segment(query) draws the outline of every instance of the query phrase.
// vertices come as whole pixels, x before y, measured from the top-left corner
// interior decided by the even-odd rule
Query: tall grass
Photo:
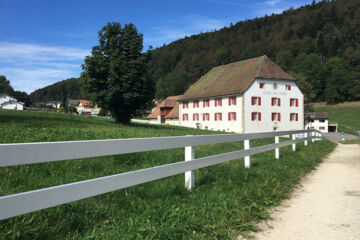
[[[256,230],[254,223],[258,220],[268,218],[268,209],[279,204],[282,199],[287,198],[302,176],[313,169],[325,155],[332,151],[335,145],[327,141],[310,144],[306,147],[298,143],[297,152],[292,152],[290,147],[281,148],[281,159],[274,160],[274,151],[252,156],[252,169],[245,169],[243,159],[201,169],[196,171],[196,187],[192,192],[185,190],[183,174],[86,199],[52,208],[0,221],[0,239],[233,239],[236,235]],[[186,128],[135,124],[125,126],[114,124],[111,119],[90,118],[55,114],[0,111],[0,139],[1,143],[93,139],[208,134],[212,132]],[[184,149],[175,149],[67,161],[0,168],[0,195],[4,195],[113,174],[184,160]],[[195,157],[199,157],[242,149],[242,142],[228,143],[195,147]],[[272,138],[251,141],[252,146],[274,143]]]

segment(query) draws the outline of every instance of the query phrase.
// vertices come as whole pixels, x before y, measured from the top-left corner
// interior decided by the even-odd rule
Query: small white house
[[[305,115],[308,120],[305,126],[305,129],[315,129],[320,131],[324,133],[333,132],[337,132],[337,123],[329,123],[329,118],[327,113],[325,112],[314,112],[310,113],[306,113]]]
[[[304,96],[296,84],[295,79],[285,72],[266,56],[260,57],[233,63],[212,68],[207,74],[202,77],[189,88],[179,100],[179,125],[184,126],[212,130],[243,133],[295,130],[300,130],[304,129]]]
[[[4,109],[13,110],[23,110],[24,108],[24,103],[17,101],[18,100],[6,94],[0,94],[0,108]]]

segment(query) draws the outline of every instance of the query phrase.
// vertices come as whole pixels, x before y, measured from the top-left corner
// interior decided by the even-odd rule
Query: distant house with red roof
[[[161,124],[178,125],[179,119],[179,104],[177,100],[181,98],[182,94],[177,96],[169,96],[154,108],[151,114],[147,116],[147,119],[149,119],[150,123],[155,124]]]
[[[78,114],[83,115],[98,115],[101,109],[102,108],[98,108],[96,104],[95,106],[91,101],[87,100],[78,100],[78,106],[76,107]]]

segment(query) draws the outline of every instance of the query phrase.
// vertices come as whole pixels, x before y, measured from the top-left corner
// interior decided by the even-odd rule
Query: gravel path
[[[262,223],[258,226],[264,231],[254,234],[255,239],[264,240],[305,240],[309,239],[320,240],[337,240],[341,239],[352,240],[360,240],[360,145],[348,145],[338,144],[337,148],[318,166],[319,167],[304,179],[301,186],[295,191],[291,198],[275,209],[271,215],[273,219]]]

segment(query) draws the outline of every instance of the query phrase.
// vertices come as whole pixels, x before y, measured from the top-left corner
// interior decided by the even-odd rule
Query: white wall
[[[165,124],[177,126],[179,125],[179,120],[177,119],[166,119],[165,117]]]
[[[200,129],[216,130],[230,132],[235,132],[240,133],[243,131],[241,122],[242,116],[242,96],[238,95],[236,96],[231,95],[227,96],[222,96],[222,106],[217,105],[215,108],[215,98],[204,98],[210,100],[209,107],[203,107],[203,99],[199,99],[199,108],[194,108],[192,100],[188,101],[188,108],[183,108],[182,101],[180,101],[179,108],[179,124],[182,126],[197,128],[198,125]],[[236,112],[236,121],[233,120],[229,121],[228,118],[228,112]],[[236,105],[229,106],[228,101],[228,97],[236,97]],[[214,114],[219,112],[223,113],[222,114],[222,120],[215,121]],[[199,121],[193,121],[193,113],[199,113]],[[209,121],[203,121],[203,113],[209,113]],[[188,121],[183,121],[182,118],[183,114],[188,114]]]
[[[254,82],[244,94],[245,114],[244,113],[245,125],[245,133],[274,131],[274,127],[277,131],[296,130],[300,130],[304,129],[304,99],[303,95],[297,86],[294,81],[279,81],[263,79],[265,80],[257,79]],[[251,97],[256,96],[261,97],[261,106],[251,105]],[[261,121],[252,121],[251,112],[261,112]],[[281,116],[280,121],[272,121],[271,114],[274,112],[280,112]],[[273,97],[280,98],[280,106],[272,106],[271,102]],[[298,107],[294,106],[290,106],[290,98],[298,98]],[[290,113],[298,113],[298,121],[290,121]],[[291,85],[291,90],[286,90],[286,85]],[[264,87],[260,88],[258,83],[264,83]],[[276,83],[278,87],[274,88],[274,83]]]
[[[313,128],[320,131],[324,133],[327,133],[328,131],[328,119],[324,119],[324,120],[323,124],[319,119],[314,119],[314,122],[310,122],[306,124],[305,129],[308,129]],[[325,129],[321,129],[322,126]]]

